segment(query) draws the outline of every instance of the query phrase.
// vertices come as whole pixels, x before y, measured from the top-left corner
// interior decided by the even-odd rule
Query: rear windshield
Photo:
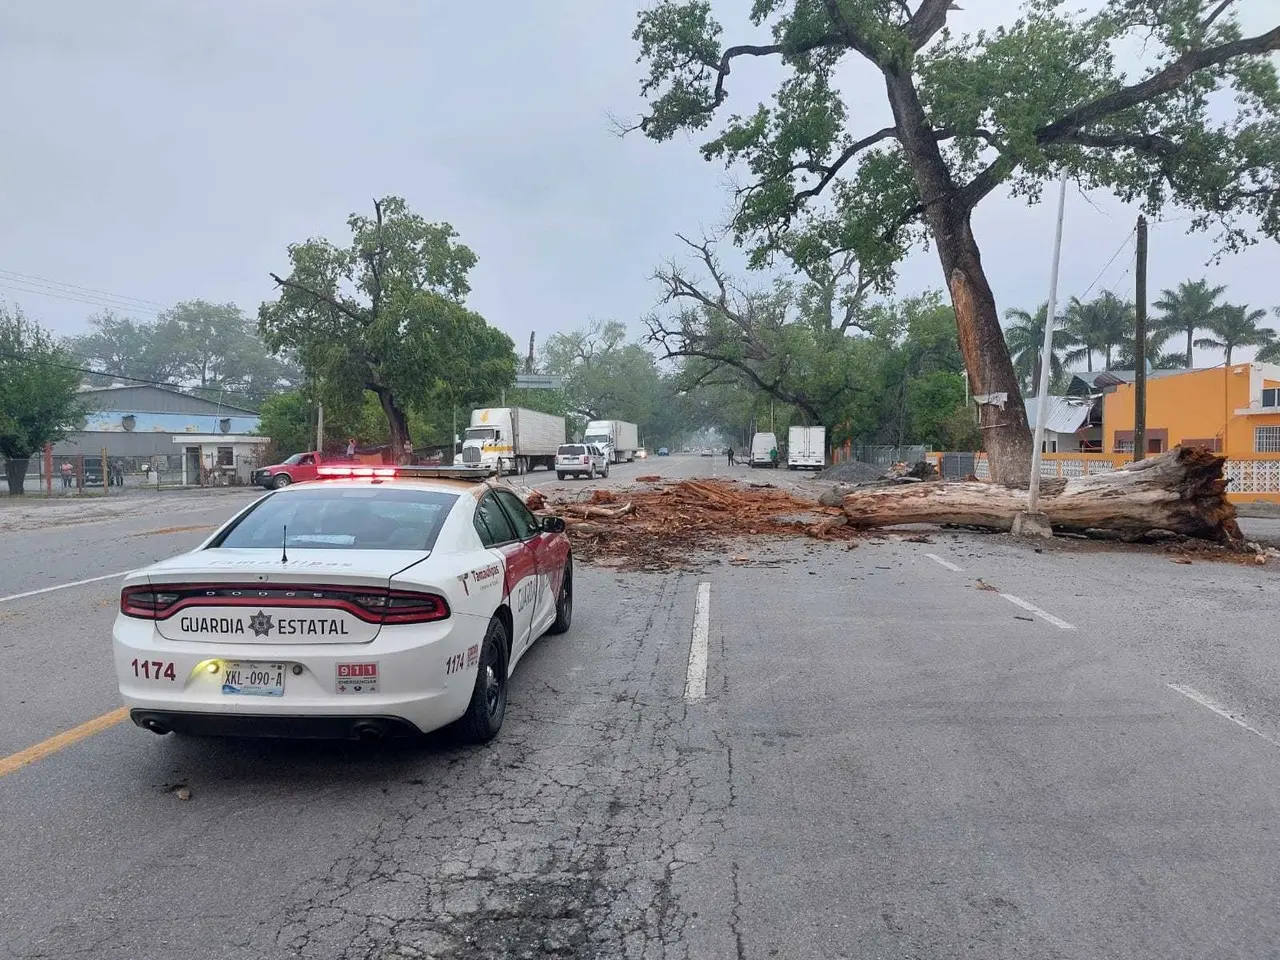
[[[587,451],[584,445],[561,445],[558,450],[558,455],[567,456],[585,456]]]
[[[356,487],[318,486],[265,497],[213,542],[210,547],[279,549],[284,544],[297,549],[432,550],[446,514],[458,498],[455,494],[384,487]]]

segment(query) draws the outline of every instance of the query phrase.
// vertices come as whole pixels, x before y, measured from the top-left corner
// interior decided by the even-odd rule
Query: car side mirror
[[[542,532],[554,534],[565,532],[566,526],[564,519],[553,516],[546,516],[541,518],[540,525]]]

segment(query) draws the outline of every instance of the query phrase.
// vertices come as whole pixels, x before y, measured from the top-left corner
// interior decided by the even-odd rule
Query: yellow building
[[[1280,454],[1280,365],[1243,362],[1226,367],[1168,373],[1147,380],[1146,421],[1147,453],[1158,453],[1177,445],[1204,446],[1224,454],[1230,459],[1248,459],[1260,454]],[[1107,388],[1103,398],[1103,443],[1105,452],[1122,454],[1134,452],[1134,384],[1124,383]]]

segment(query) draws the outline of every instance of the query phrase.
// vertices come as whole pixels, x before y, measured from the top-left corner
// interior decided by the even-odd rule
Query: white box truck
[[[759,432],[753,435],[751,444],[750,467],[771,467],[776,465],[770,453],[777,449],[777,440],[775,434],[768,432]]]
[[[789,470],[806,469],[822,470],[825,466],[825,428],[821,426],[808,427],[800,426],[791,426],[788,433],[787,464]]]
[[[584,442],[597,444],[605,451],[612,463],[633,462],[638,448],[638,425],[629,422],[613,420],[596,420],[588,422],[584,435]]]
[[[454,459],[454,466],[487,466],[498,469],[504,474],[526,472],[540,466],[553,471],[557,448],[566,441],[565,418],[519,407],[478,408],[472,412],[470,425],[464,432],[461,452]]]

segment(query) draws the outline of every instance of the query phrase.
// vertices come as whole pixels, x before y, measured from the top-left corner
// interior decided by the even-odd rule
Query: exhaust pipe
[[[356,738],[361,741],[371,743],[383,740],[385,736],[385,731],[381,724],[371,721],[362,721],[355,724],[352,728]]]
[[[171,728],[156,718],[149,718],[144,721],[146,729],[158,735],[162,736],[171,732]]]

